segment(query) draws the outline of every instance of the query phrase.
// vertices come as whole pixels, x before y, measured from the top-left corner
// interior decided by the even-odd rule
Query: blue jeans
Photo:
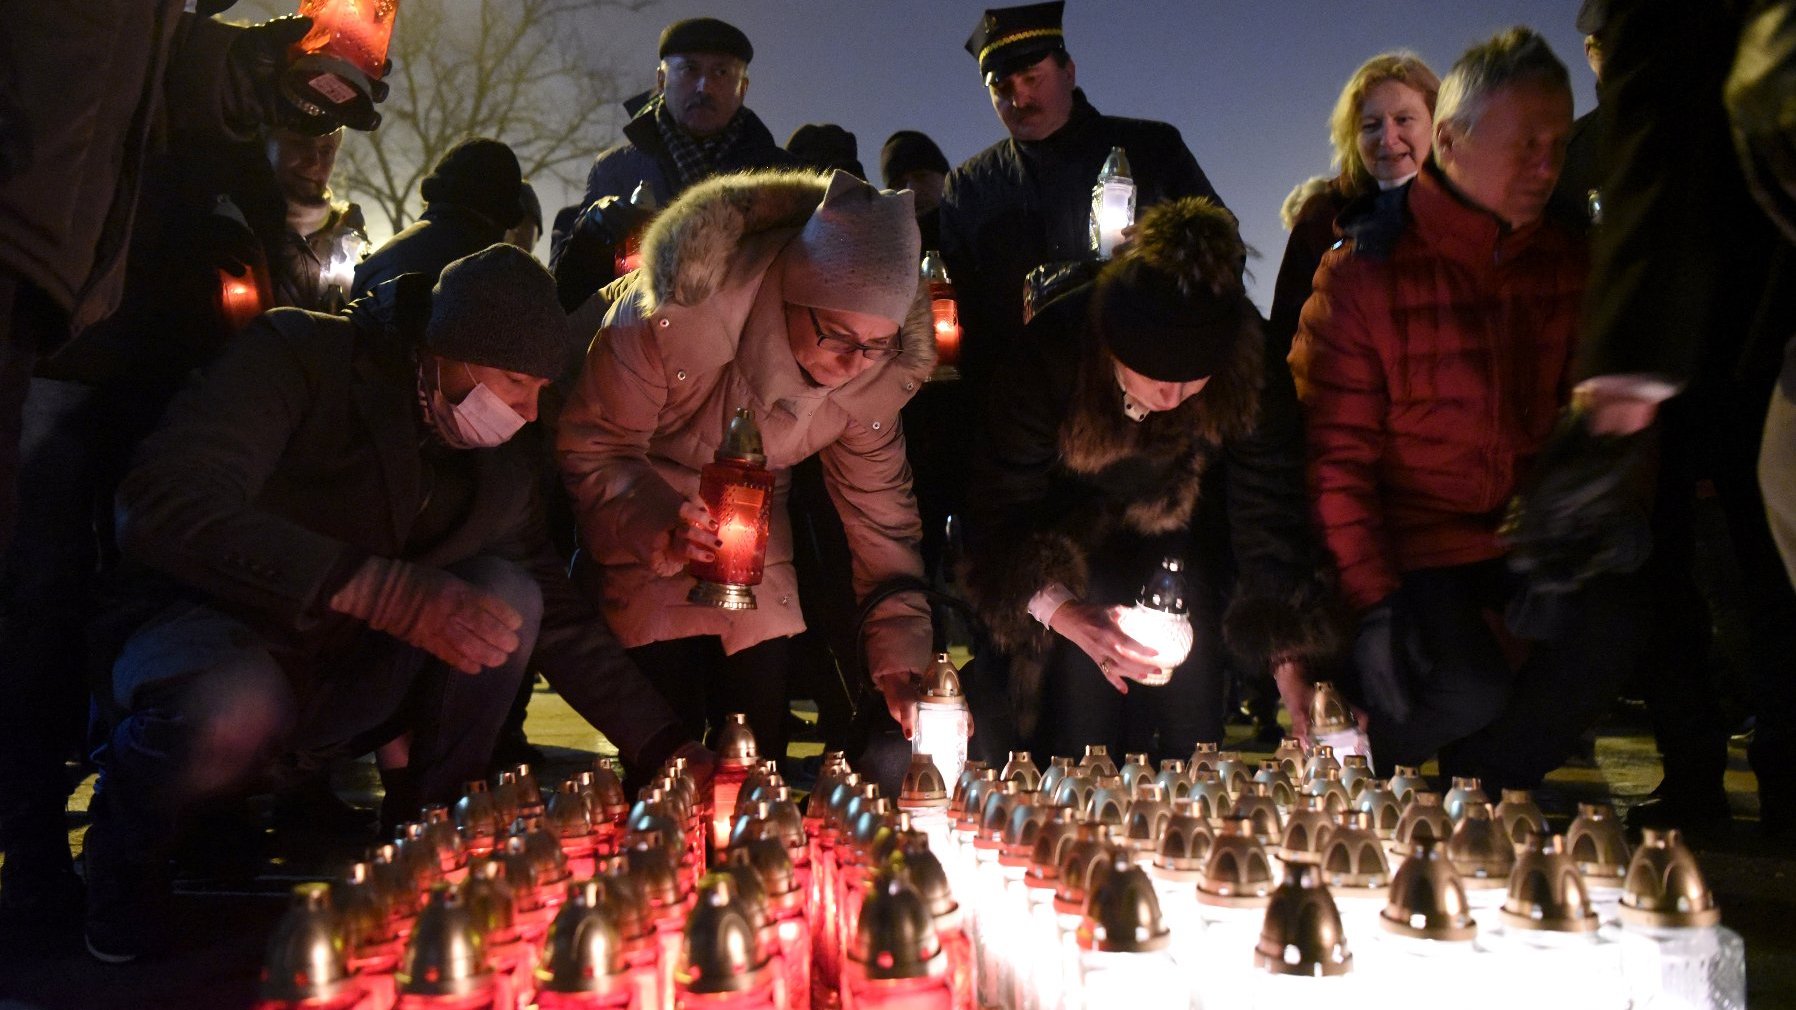
[[[364,752],[408,729],[414,734],[410,762],[423,802],[452,801],[462,781],[483,777],[499,730],[532,651],[542,612],[540,589],[525,569],[508,561],[476,556],[446,570],[502,598],[524,616],[520,646],[506,663],[471,676],[454,671],[421,651],[382,633],[364,629],[343,647],[300,658],[273,645],[243,622],[203,603],[173,606],[129,638],[113,669],[114,702],[125,715],[116,722],[101,755],[103,804],[97,806],[95,825],[118,848],[149,860],[172,844],[183,811],[254,783],[281,755],[293,753],[323,758]]]

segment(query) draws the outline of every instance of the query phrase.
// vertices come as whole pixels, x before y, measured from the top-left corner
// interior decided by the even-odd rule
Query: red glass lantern
[[[932,322],[937,352],[938,369],[953,369],[959,364],[961,332],[956,293],[940,253],[935,250],[928,250],[923,258],[921,270],[930,297]]]
[[[218,291],[217,310],[222,325],[228,333],[234,334],[238,332],[265,309],[269,303],[264,288],[253,269],[239,276],[222,267],[217,269],[218,277]]]
[[[775,974],[769,969],[769,958],[754,927],[750,911],[745,907],[736,878],[726,873],[712,873],[703,880],[696,904],[681,934],[676,975],[675,1006],[678,1010],[787,1010],[777,1002]]]
[[[313,20],[310,32],[293,48],[291,63],[281,79],[284,94],[305,110],[317,114],[329,113],[335,119],[359,129],[373,129],[381,119],[373,107],[376,96],[385,94],[380,82],[385,66],[399,0],[301,0],[298,13]]]
[[[639,1007],[636,990],[631,984],[616,907],[609,899],[608,881],[588,880],[572,886],[567,899],[549,931],[542,964],[535,972],[537,1010],[628,1010]]]
[[[925,902],[905,878],[901,867],[887,866],[871,883],[844,970],[844,1005],[859,1010],[955,1010],[947,961]]]
[[[796,872],[788,849],[775,838],[762,837],[750,840],[730,852],[730,860],[748,865],[757,875],[764,893],[766,909],[776,935],[777,964],[784,977],[784,987],[793,1008],[812,1006],[812,943],[805,901],[808,891]]]
[[[498,1010],[501,993],[495,976],[488,964],[484,942],[465,902],[460,885],[438,884],[409,941],[397,977],[399,1010]]]
[[[752,587],[761,583],[771,521],[774,475],[767,467],[760,434],[748,408],[738,408],[726,427],[723,445],[718,449],[714,461],[701,469],[699,495],[718,524],[717,537],[723,542],[709,562],[691,562],[690,573],[698,580],[687,601],[728,610],[756,609]]]
[[[600,869],[600,877],[606,885],[607,901],[612,908],[622,947],[628,983],[635,993],[636,1006],[644,1010],[671,1010],[671,992],[662,987],[661,946],[650,904],[646,895],[629,872],[627,859],[620,855],[605,860]]]
[[[620,277],[641,267],[641,241],[643,233],[658,207],[652,190],[646,180],[639,182],[629,198],[630,206],[636,210],[634,227],[614,246],[614,277]]]
[[[310,883],[294,887],[290,906],[269,941],[261,975],[257,1010],[349,1010],[364,996],[352,975],[346,959],[347,944],[343,924],[332,908],[330,884]]]
[[[592,824],[590,804],[577,778],[564,781],[548,803],[544,820],[546,826],[559,842],[571,875],[576,881],[592,877],[595,871],[600,839]]]
[[[742,786],[749,772],[758,762],[757,743],[743,713],[728,713],[713,742],[713,749],[717,756],[717,764],[713,779],[713,814],[711,822],[712,851],[720,853],[728,846],[732,818]]]

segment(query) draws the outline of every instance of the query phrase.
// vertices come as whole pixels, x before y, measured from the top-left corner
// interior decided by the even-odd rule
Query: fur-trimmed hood
[[[796,236],[824,198],[830,175],[803,170],[765,170],[715,177],[692,187],[655,219],[643,237],[643,264],[636,297],[641,314],[646,318],[666,306],[699,307],[731,288],[758,284],[784,247]],[[919,279],[919,290],[901,332],[903,351],[886,366],[870,369],[839,391],[850,395],[877,383],[877,376],[890,370],[925,377],[935,368],[936,352],[927,299]],[[739,332],[741,318],[725,320]]]

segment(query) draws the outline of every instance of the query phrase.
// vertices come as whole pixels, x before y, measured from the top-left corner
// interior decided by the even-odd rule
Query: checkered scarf
[[[672,157],[679,175],[679,188],[683,189],[714,174],[725,153],[737,144],[743,134],[743,116],[740,110],[723,129],[713,136],[701,139],[693,136],[676,122],[661,96],[657,96],[654,101],[654,119],[664,145]]]

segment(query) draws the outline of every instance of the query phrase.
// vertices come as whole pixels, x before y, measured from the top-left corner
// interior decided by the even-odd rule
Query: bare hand
[[[694,494],[681,503],[676,524],[660,535],[650,552],[650,567],[660,577],[670,577],[682,574],[690,561],[708,562],[714,559],[716,549],[723,545],[717,534],[719,525],[702,499]]]
[[[877,683],[891,716],[900,727],[905,739],[912,739],[914,731],[913,719],[915,710],[914,706],[919,699],[916,676],[908,675],[902,676],[891,676],[880,679]],[[970,737],[974,731],[973,719],[970,710],[967,715],[967,732]]]
[[[891,676],[881,679],[877,684],[883,696],[890,714],[900,727],[905,739],[911,740],[914,728],[913,724],[914,706],[918,699],[917,685],[911,676]]]
[[[1287,660],[1275,664],[1273,674],[1281,700],[1290,716],[1292,728],[1291,735],[1299,741],[1307,751],[1312,745],[1309,716],[1310,705],[1315,693],[1315,686],[1302,663],[1295,660]],[[1349,706],[1362,733],[1367,731],[1370,717],[1360,708]]]
[[[1143,682],[1160,676],[1160,666],[1154,662],[1156,652],[1124,633],[1118,625],[1118,618],[1125,608],[1119,605],[1109,606],[1069,601],[1060,606],[1051,617],[1050,627],[1078,647],[1091,658],[1107,681],[1122,694],[1128,693],[1127,681]]]

